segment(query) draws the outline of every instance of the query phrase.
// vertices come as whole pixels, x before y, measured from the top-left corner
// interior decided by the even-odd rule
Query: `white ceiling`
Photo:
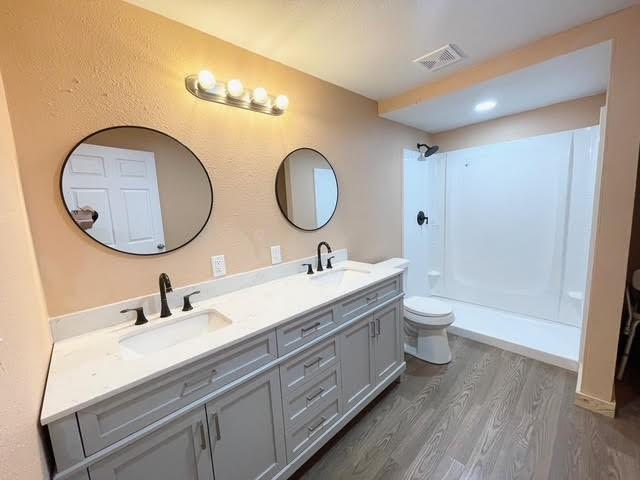
[[[538,64],[455,93],[382,115],[384,117],[432,133],[443,131],[541,107],[606,91],[609,77],[610,44],[605,42]],[[498,103],[494,110],[486,112],[476,112],[474,108],[476,104],[487,100],[494,100]]]
[[[329,0],[126,0],[128,1],[335,84],[373,99],[381,99],[396,95],[419,85],[442,77],[537,39],[569,28],[640,2],[639,0]],[[434,73],[428,72],[412,60],[447,43],[457,44],[467,56],[464,61]]]

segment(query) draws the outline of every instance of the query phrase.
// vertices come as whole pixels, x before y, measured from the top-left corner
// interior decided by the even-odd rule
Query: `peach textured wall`
[[[44,297],[40,281],[20,183],[16,153],[3,85],[0,76],[0,230],[2,234],[0,290],[0,478],[4,480],[26,480],[48,478],[48,467],[43,452],[38,423],[40,407],[51,347]]]
[[[529,137],[597,125],[599,121],[601,107],[606,104],[606,94],[600,94],[560,103],[521,113],[463,127],[431,135],[432,143],[439,145],[442,151],[448,151]]]
[[[613,44],[610,81],[607,96],[607,124],[605,132],[603,166],[597,223],[595,253],[588,316],[584,331],[584,348],[578,389],[586,395],[607,401],[613,398],[613,386],[632,220],[640,138],[640,56],[638,52],[640,45],[640,6],[635,6],[611,15],[542,39],[467,69],[457,74],[417,88],[379,103],[379,112],[386,112],[468,87],[575,50],[610,40]]]
[[[157,274],[168,271],[176,286],[211,278],[210,256],[224,253],[229,274],[270,264],[270,245],[282,245],[284,261],[313,254],[318,241],[326,240],[335,247],[347,247],[356,259],[375,260],[401,253],[401,150],[427,138],[422,132],[379,118],[373,101],[307,75],[160,16],[117,0],[27,0],[4,5],[0,22],[0,66],[3,70],[37,256],[50,315],[57,315],[157,291]],[[76,142],[93,131],[118,124],[143,125],[167,132],[192,149],[205,165],[213,180],[215,203],[213,217],[201,236],[184,248],[161,257],[143,258],[116,253],[90,241],[71,222],[63,208],[58,189],[58,176],[64,158]],[[337,172],[341,197],[336,216],[326,228],[314,233],[299,232],[286,222],[275,203],[274,184],[277,167],[288,152],[305,145],[317,149],[328,158]],[[202,101],[185,91],[184,77],[208,66],[221,79],[239,78],[248,86],[264,85],[270,92],[288,94],[291,108],[282,116],[276,117]]]

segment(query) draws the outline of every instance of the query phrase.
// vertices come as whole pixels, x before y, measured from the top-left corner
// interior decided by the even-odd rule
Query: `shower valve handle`
[[[417,215],[417,221],[418,225],[428,224],[428,218],[423,211],[419,211]]]

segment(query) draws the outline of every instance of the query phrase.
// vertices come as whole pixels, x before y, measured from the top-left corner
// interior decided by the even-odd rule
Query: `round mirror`
[[[208,174],[199,159],[184,144],[161,132],[143,127],[122,126],[101,130],[80,141],[67,157],[63,166],[60,181],[61,192],[67,211],[77,226],[90,237],[109,248],[126,253],[140,255],[154,255],[170,252],[187,244],[201,232],[210,217],[213,205],[213,190]]]
[[[315,150],[308,148],[300,148],[290,153],[282,162],[277,172],[275,189],[277,201],[281,211],[290,223],[302,230],[311,231],[321,228],[330,221],[336,210],[338,199],[338,184],[336,175],[331,165],[325,157]]]

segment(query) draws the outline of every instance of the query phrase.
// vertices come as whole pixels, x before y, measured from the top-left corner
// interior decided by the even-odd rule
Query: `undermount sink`
[[[325,285],[340,287],[363,279],[371,273],[371,271],[363,268],[343,267],[337,267],[332,269],[319,272],[310,277],[314,284],[321,285]]]
[[[179,317],[172,320],[155,320],[162,323],[154,326],[153,324],[146,326],[143,331],[123,336],[119,341],[123,358],[128,359],[139,358],[144,355],[162,350],[199,336],[210,333],[230,325],[232,321],[214,310],[207,310],[186,316]]]

